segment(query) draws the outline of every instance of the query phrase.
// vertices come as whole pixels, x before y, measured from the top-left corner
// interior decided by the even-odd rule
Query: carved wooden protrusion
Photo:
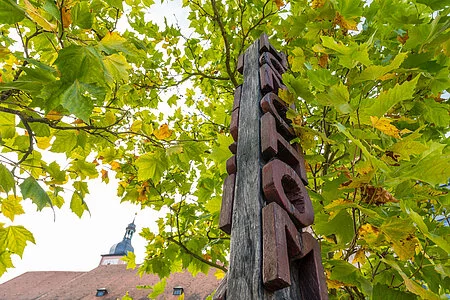
[[[231,174],[225,179],[223,187],[222,201],[221,212],[220,210],[219,228],[223,231],[229,234],[231,233],[232,221],[232,214],[234,202],[235,182],[235,178],[236,178],[235,174]]]
[[[299,255],[301,250],[301,244],[299,232],[286,211],[274,202],[267,205],[262,209],[263,221],[263,280],[265,288],[272,291],[281,289],[291,285],[290,258],[294,257]]]
[[[262,178],[263,184],[263,190],[267,201],[277,203],[283,208],[284,208],[299,229],[311,225],[314,220],[314,214],[311,201],[304,185],[302,181],[295,171],[287,164],[275,158],[263,167],[263,174]]]
[[[232,154],[236,154],[237,150],[237,142],[233,142],[233,143],[228,146],[230,147],[228,147],[230,151]]]
[[[317,240],[308,232],[302,232],[301,235],[302,246],[300,255],[295,259],[299,259],[299,287],[303,299],[319,300],[328,299],[328,295],[326,283],[326,279],[322,263],[321,256],[320,246]]]
[[[305,184],[308,184],[303,155],[300,154],[300,150],[297,145],[292,145],[284,139],[284,137],[276,131],[276,122],[274,117],[270,113],[266,113],[261,118],[261,151],[264,159],[268,160],[274,157],[278,157],[279,159],[292,166],[292,167],[297,173]]]
[[[274,93],[278,93],[278,89],[286,89],[281,80],[281,75],[275,70],[267,64],[265,64],[260,67],[260,75],[261,89],[263,93],[274,92]]]
[[[237,169],[236,166],[236,156],[234,155],[228,159],[226,163],[226,167],[227,173],[231,175],[231,174],[235,174]]]
[[[277,125],[277,129],[280,133],[289,138],[295,138],[295,133],[293,129],[290,125],[290,121],[286,117],[287,107],[283,100],[279,98],[276,94],[272,93],[267,93],[261,100],[260,104],[262,109],[264,113],[270,112],[274,117],[276,121]]]
[[[242,55],[239,55],[237,63],[237,71],[241,74],[243,74],[244,62],[244,54],[240,54]]]
[[[260,53],[268,52],[272,54],[283,66],[286,70],[288,69],[287,58],[285,54],[281,52],[278,52],[270,43],[266,34],[262,34],[259,40],[259,49]]]

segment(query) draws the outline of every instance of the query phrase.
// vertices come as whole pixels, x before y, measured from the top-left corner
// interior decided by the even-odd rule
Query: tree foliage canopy
[[[449,220],[450,196],[443,186],[450,179],[449,112],[450,0],[298,0],[286,2],[282,0],[252,1],[185,0],[180,4],[188,13],[185,28],[176,23],[159,26],[147,19],[152,13],[153,0],[0,0],[0,191],[1,213],[12,221],[23,212],[21,201],[31,199],[38,209],[61,207],[66,201],[79,217],[89,209],[84,199],[88,192],[87,181],[100,176],[106,183],[111,175],[119,179],[118,196],[146,208],[169,211],[165,217],[158,220],[159,232],[143,229],[141,235],[148,240],[146,261],[138,268],[142,272],[153,272],[163,277],[185,268],[194,273],[216,267],[218,277],[226,271],[229,237],[218,229],[222,183],[226,176],[225,161],[231,155],[227,148],[231,141],[228,131],[234,89],[242,80],[236,69],[237,58],[262,32],[266,32],[275,46],[287,53],[291,71],[282,77],[290,90],[281,94],[281,98],[297,107],[288,113],[305,154],[316,219],[312,229],[320,241],[330,295],[338,297],[415,298],[437,299],[450,291],[450,239]],[[20,225],[2,226],[0,230],[0,274],[12,266],[11,255],[22,255],[27,241],[34,242],[31,232]],[[53,153],[64,155],[67,161],[63,166]],[[134,264],[133,258],[128,256],[130,267]]]

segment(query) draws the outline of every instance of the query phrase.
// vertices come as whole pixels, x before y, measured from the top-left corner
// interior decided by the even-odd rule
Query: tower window
[[[97,297],[101,297],[104,296],[108,294],[108,292],[106,288],[101,288],[97,289],[97,291],[95,296]]]

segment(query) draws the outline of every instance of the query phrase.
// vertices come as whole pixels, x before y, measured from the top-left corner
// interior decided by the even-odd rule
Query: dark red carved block
[[[265,53],[262,53],[259,59],[259,62],[260,66],[267,64],[281,76],[281,75],[287,71],[287,70],[282,64],[272,53],[268,52],[263,52]]]
[[[226,168],[227,172],[229,175],[237,173],[236,172],[236,156],[234,155],[228,159],[226,163]]]
[[[288,68],[287,59],[286,55],[282,52],[278,52],[270,43],[268,39],[268,37],[265,33],[260,36],[259,47],[259,51],[261,54],[265,52],[270,52],[282,65],[287,71]]]
[[[240,86],[236,87],[234,95],[233,110],[233,111],[238,108],[239,108],[240,104],[241,94],[242,89],[242,85],[238,85]]]
[[[237,150],[237,142],[233,142],[233,143],[228,146],[230,147],[228,147],[230,151],[232,154],[236,154]]]
[[[302,228],[311,225],[314,220],[314,214],[312,204],[306,189],[302,181],[295,171],[290,166],[278,159],[274,159],[264,166],[262,172],[262,182],[264,195],[268,202],[275,202],[285,209],[297,227],[298,228]]]
[[[324,300],[328,299],[326,280],[322,263],[321,256],[320,246],[316,239],[312,235],[307,232],[302,232],[301,237],[302,245],[301,252],[297,259],[300,258],[299,263],[299,285],[302,299],[320,300]]]
[[[298,145],[292,145],[288,142],[285,139],[282,135],[277,132],[275,118],[270,113],[266,113],[261,118],[261,150],[263,158],[267,161],[275,156],[286,163],[292,166],[302,180],[304,184],[308,184],[304,160],[301,150]]]
[[[231,234],[232,220],[233,204],[234,200],[235,182],[235,174],[231,174],[225,179],[223,187],[222,203],[220,215],[219,226],[220,229],[229,234]]]
[[[237,71],[241,74],[243,74],[244,62],[244,54],[240,54],[242,55],[239,55],[237,63],[237,68],[236,66]]]
[[[237,142],[238,138],[238,132],[239,114],[239,108],[233,110],[231,117],[230,129],[230,133],[234,140],[235,141]]]
[[[274,93],[269,93],[263,97],[260,103],[262,109],[265,113],[270,112],[274,117],[276,121],[277,129],[283,135],[290,139],[295,137],[294,129],[289,125],[290,121],[286,117],[286,113],[288,109],[286,103]]]
[[[273,202],[262,208],[263,236],[263,283],[266,289],[273,291],[281,289],[291,285],[290,262],[289,257],[299,256],[301,249],[300,234],[292,221],[286,211],[277,204]]]
[[[260,74],[261,90],[264,94],[265,93],[271,92],[278,93],[278,89],[286,89],[281,80],[281,75],[275,70],[267,64],[265,64],[260,67]]]
[[[317,299],[323,300],[328,299],[326,280],[320,254],[320,247],[317,241],[308,232],[298,232],[294,224],[285,210],[273,202],[262,209],[263,234],[263,284],[267,290],[274,291],[287,287],[291,285],[291,273],[290,261],[299,260],[299,267],[295,268],[300,272],[299,277],[299,283],[300,291],[302,295],[301,299]]]

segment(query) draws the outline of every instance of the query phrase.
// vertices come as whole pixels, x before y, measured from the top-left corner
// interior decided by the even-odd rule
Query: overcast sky
[[[65,199],[66,203],[61,209],[55,209],[56,219],[51,208],[46,208],[40,212],[36,212],[36,206],[29,200],[22,201],[26,213],[16,217],[12,225],[22,225],[33,233],[36,241],[36,245],[28,243],[22,259],[15,255],[12,257],[15,268],[9,269],[0,279],[0,284],[28,271],[50,271],[54,270],[73,271],[88,271],[98,266],[102,254],[108,254],[111,246],[121,241],[124,235],[126,226],[131,222],[137,212],[136,221],[137,233],[133,236],[132,241],[136,256],[136,262],[141,263],[145,255],[145,240],[138,234],[143,227],[157,228],[156,221],[158,214],[149,209],[142,210],[137,206],[126,202],[120,204],[120,199],[116,196],[117,184],[110,173],[110,182],[107,186],[98,179],[89,182],[90,195],[87,195],[85,200],[90,210],[90,215],[86,212],[80,220],[70,209],[70,196]],[[160,26],[164,26],[164,18],[166,17],[169,24],[177,23],[184,29],[187,25],[187,10],[181,9],[181,0],[176,0],[161,5],[159,0],[153,6],[146,16]],[[9,220],[1,216],[0,222],[10,225]],[[122,27],[121,32],[126,25],[123,18],[120,23]]]

